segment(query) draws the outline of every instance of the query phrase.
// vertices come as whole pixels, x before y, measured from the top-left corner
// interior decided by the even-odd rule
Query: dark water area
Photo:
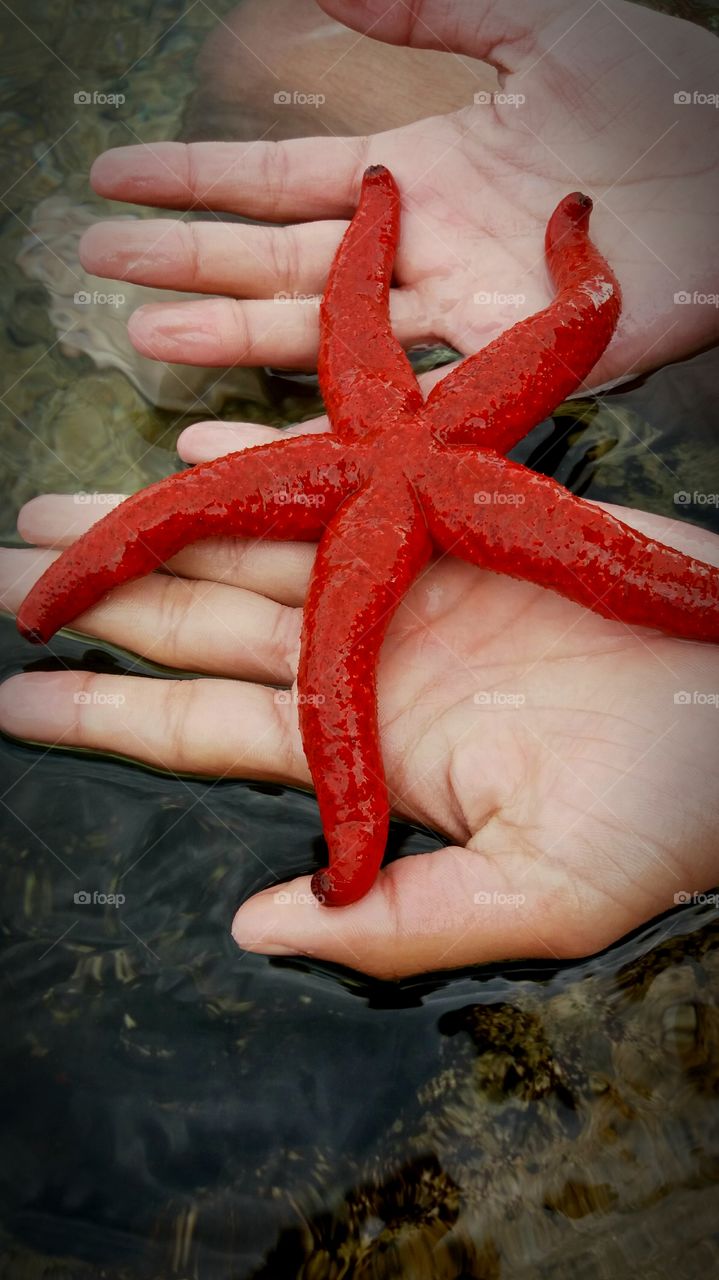
[[[7,742],[2,743],[4,999],[1,1196],[4,1249],[0,1275],[64,1277],[525,1276],[714,1275],[719,1199],[719,911],[701,905],[676,911],[595,959],[561,967],[521,964],[381,984],[329,966],[238,953],[228,933],[232,909],[248,893],[313,866],[320,828],[313,798],[280,788],[168,778],[126,763]],[[2,626],[3,675],[27,662],[21,642]],[[95,666],[107,661],[81,643],[62,640],[62,659]],[[427,835],[397,827],[395,853],[432,848]]]
[[[719,1275],[719,912],[710,902],[678,908],[595,958],[569,964],[513,964],[381,984],[327,964],[238,953],[228,931],[236,906],[259,888],[312,870],[321,856],[321,831],[314,797],[276,786],[166,776],[123,760],[0,739],[3,978],[0,1195],[0,1280],[445,1280],[694,1279]],[[9,176],[0,231],[3,264],[2,537],[11,544],[20,502],[44,489],[133,489],[177,468],[173,442],[186,422],[208,417],[209,384],[150,386],[123,341],[124,314],[75,319],[74,341],[58,342],[67,298],[86,281],[67,277],[61,259],[80,224],[109,211],[87,191],[87,170],[97,151],[136,140],[180,136],[197,50],[217,19],[209,7],[123,2],[105,6],[33,5],[0,17],[5,57],[1,142]],[[638,506],[719,532],[719,511],[703,498],[719,471],[718,348],[599,397],[573,402],[533,432],[514,455],[590,498]],[[242,371],[212,392],[210,407],[224,416],[282,423],[316,412],[314,386],[261,371]],[[0,618],[0,677],[58,666],[117,672],[129,669],[129,656],[67,635],[56,639],[51,656],[22,643],[9,619]],[[74,111],[67,60],[83,84],[122,81],[122,69],[136,63],[134,95],[126,113]],[[432,833],[394,824],[392,857],[441,846]],[[681,13],[714,27],[715,9],[682,3]],[[47,253],[27,244],[28,227],[42,227]]]

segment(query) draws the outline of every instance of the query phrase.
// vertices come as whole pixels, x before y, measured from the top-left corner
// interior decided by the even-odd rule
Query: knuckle
[[[296,236],[292,228],[282,229],[272,229],[268,231],[266,240],[267,263],[269,271],[278,287],[282,286],[287,289],[292,289],[297,286],[299,267],[299,256]]]
[[[195,144],[187,143],[184,147],[183,157],[184,161],[184,181],[187,192],[193,199],[202,205],[202,194],[199,187],[199,167]]]
[[[231,355],[233,359],[248,356],[254,344],[248,315],[241,303],[233,300],[225,302],[223,311],[226,345],[228,349],[226,355]]]
[[[192,762],[191,757],[192,732],[191,727],[200,681],[196,680],[167,681],[165,692],[165,705],[163,709],[163,738],[168,748],[170,761],[176,769]]]
[[[289,682],[295,679],[297,671],[302,621],[302,609],[298,607],[288,607],[282,606],[278,609],[270,641],[271,650],[278,668],[281,669],[281,678]]]
[[[186,255],[189,278],[193,284],[201,283],[205,275],[204,266],[204,257],[201,225],[197,223],[183,223],[184,250]]]
[[[290,160],[287,148],[283,142],[268,142],[260,151],[259,159],[260,179],[272,199],[274,207],[278,209],[283,206],[289,180]]]

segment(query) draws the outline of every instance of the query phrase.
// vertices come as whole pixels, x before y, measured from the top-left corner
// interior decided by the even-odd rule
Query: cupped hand
[[[509,7],[478,0],[387,5],[384,0],[323,0],[327,13],[381,40],[444,50],[450,77],[454,58],[469,56],[491,64],[498,74],[499,91],[457,111],[369,137],[317,137],[277,143],[160,143],[110,150],[95,161],[93,187],[107,197],[199,213],[203,218],[103,222],[87,232],[82,243],[82,265],[99,275],[223,297],[142,307],[130,321],[131,338],[140,352],[155,359],[203,365],[239,364],[313,368],[317,356],[318,318],[313,296],[321,293],[332,256],[356,203],[364,167],[381,162],[393,171],[403,196],[403,225],[392,302],[392,324],[404,345],[439,339],[465,354],[474,352],[507,326],[550,301],[542,248],[544,225],[561,196],[579,187],[595,199],[592,233],[621,279],[625,308],[616,338],[591,376],[592,385],[671,360],[712,341],[719,330],[719,308],[700,301],[717,293],[713,177],[719,145],[712,107],[693,95],[716,89],[716,41],[708,32],[633,4],[596,4],[580,10],[569,0],[521,0]],[[287,225],[258,226],[216,219],[218,211]],[[693,100],[674,102],[677,92]]]
[[[145,355],[183,363],[314,366],[318,315],[305,296],[320,292],[367,163],[383,162],[394,171],[403,194],[404,216],[392,309],[393,324],[404,345],[439,338],[468,353],[550,299],[542,259],[543,224],[562,194],[580,186],[596,199],[593,234],[619,275],[625,296],[622,328],[590,380],[595,383],[684,354],[716,336],[716,308],[674,304],[674,294],[710,290],[713,135],[701,126],[701,104],[674,104],[676,88],[712,89],[713,44],[706,33],[637,7],[519,3],[509,12],[489,3],[387,5],[324,0],[326,11],[389,42],[410,42],[485,59],[498,69],[503,97],[371,138],[320,138],[276,144],[161,144],[106,153],[92,170],[95,189],[111,197],[173,208],[237,213],[286,226],[173,221],[101,224],[83,240],[83,265],[101,274],[223,297],[142,309],[131,322],[132,340]],[[453,842],[443,850],[394,862],[363,901],[337,911],[313,906],[307,876],[252,897],[235,916],[234,937],[248,950],[315,955],[384,977],[513,956],[571,956],[589,953],[714,879],[717,650],[614,625],[543,590],[445,559],[430,566],[397,612],[384,645],[379,676],[380,724],[394,811],[436,829]],[[227,541],[190,546],[165,572],[119,590],[77,622],[80,628],[162,663],[213,678],[173,681],[60,672],[15,676],[0,692],[0,726],[17,736],[113,751],[173,770],[310,784],[292,697],[304,595],[314,553],[310,547]],[[46,496],[24,508],[19,530],[37,549],[2,553],[5,606],[14,610],[47,561],[103,509]],[[190,462],[274,437],[270,429],[216,425],[192,428],[182,439],[181,455]],[[622,518],[699,558],[719,563],[717,540],[686,526],[625,510]],[[104,695],[79,704],[73,698],[81,688]]]
[[[261,952],[311,955],[384,977],[511,957],[587,955],[673,903],[675,894],[706,890],[716,878],[717,799],[714,767],[719,729],[719,651],[609,622],[547,591],[446,558],[430,565],[398,609],[382,649],[378,713],[393,811],[437,830],[453,843],[436,852],[403,858],[384,868],[367,898],[347,908],[317,908],[307,875],[259,893],[241,906],[232,929],[240,946]],[[309,787],[310,780],[299,734],[294,684],[304,596],[314,555],[313,546],[227,540],[196,543],[174,559],[172,569],[118,589],[76,621],[78,629],[168,666],[212,678],[173,680],[67,672],[19,674],[0,689],[0,727],[16,736],[122,754],[171,771],[258,778]],[[44,496],[27,505],[19,518],[20,533],[37,549],[3,551],[0,560],[4,607],[14,611],[48,561],[104,511],[66,496]],[[635,511],[620,511],[636,527],[698,557],[719,564],[719,539],[694,528]],[[191,427],[180,442],[183,456],[196,460],[217,455],[220,434],[226,451],[274,438],[273,429],[248,426]]]

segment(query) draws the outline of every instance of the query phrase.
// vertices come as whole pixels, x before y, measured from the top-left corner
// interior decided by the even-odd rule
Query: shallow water
[[[239,954],[227,933],[235,905],[260,887],[311,869],[320,854],[320,830],[314,798],[277,787],[169,778],[124,762],[6,742],[0,742],[4,821],[0,849],[4,874],[5,1030],[1,1045],[5,1155],[0,1164],[0,1276],[7,1280],[179,1277],[415,1280],[703,1277],[719,1274],[719,911],[700,906],[678,910],[594,959],[563,967],[519,965],[379,985],[329,966]],[[181,135],[197,48],[216,19],[202,3],[180,14],[177,4],[46,5],[25,6],[22,20],[43,31],[48,50],[6,12],[2,20],[6,54],[2,132],[8,205],[0,230],[3,264],[3,532],[12,542],[17,505],[41,489],[131,489],[175,469],[174,442],[181,425],[208,414],[201,402],[183,410],[152,407],[125,368],[96,368],[87,352],[55,341],[49,292],[16,258],[43,201],[61,198],[72,208],[108,209],[88,193],[85,175],[94,154],[111,143]],[[716,349],[598,400],[576,404],[536,430],[516,454],[587,496],[637,505],[719,529],[716,507],[675,503],[674,493],[705,490],[707,472],[717,473]],[[254,372],[226,391],[224,415],[281,422],[314,412],[314,387]],[[125,657],[65,636],[52,646],[57,659],[30,650],[0,618],[0,675],[64,664],[122,671]],[[130,89],[125,110],[75,108],[70,65],[86,88]],[[397,825],[393,832],[395,854],[435,848],[434,835]],[[100,312],[78,315],[79,331],[108,321]],[[121,906],[82,900],[93,893],[125,896]]]

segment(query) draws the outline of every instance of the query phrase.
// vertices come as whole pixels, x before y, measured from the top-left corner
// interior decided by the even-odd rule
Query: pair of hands
[[[203,365],[313,366],[317,344],[317,309],[302,302],[276,304],[274,293],[319,294],[368,163],[385,163],[403,191],[404,218],[391,320],[405,346],[434,337],[468,354],[549,300],[541,249],[545,219],[564,193],[579,186],[596,199],[593,235],[623,283],[624,315],[617,336],[592,377],[595,383],[675,359],[717,338],[713,307],[674,307],[675,291],[712,288],[714,139],[698,122],[702,106],[674,105],[676,88],[705,89],[713,78],[713,38],[687,24],[628,5],[595,5],[580,17],[574,4],[524,2],[510,11],[487,0],[388,6],[383,0],[321,0],[326,13],[381,40],[450,50],[490,62],[500,73],[502,94],[523,94],[525,109],[495,100],[369,138],[315,138],[274,144],[158,144],[106,152],[93,165],[92,184],[103,196],[171,208],[235,212],[284,226],[158,220],[98,224],[82,240],[82,265],[99,275],[223,297],[140,308],[129,325],[132,342],[149,358]],[[394,618],[383,649],[379,678],[381,728],[388,780],[396,811],[446,833],[454,843],[433,854],[405,858],[386,868],[365,900],[342,910],[315,910],[306,877],[258,894],[240,907],[232,928],[239,945],[260,952],[314,955],[384,977],[515,956],[576,956],[598,949],[672,903],[675,892],[707,889],[716,878],[713,752],[719,717],[714,705],[675,705],[676,691],[719,689],[717,650],[611,624],[541,589],[445,558],[421,577]],[[270,685],[290,686],[295,678],[303,602],[315,550],[309,546],[227,540],[189,546],[164,572],[120,589],[77,621],[78,629],[171,667],[202,672],[211,679],[173,682],[61,672],[17,675],[0,690],[0,728],[19,737],[121,753],[175,771],[264,778],[306,787],[310,781],[292,702],[277,701]],[[1,583],[5,607],[14,611],[47,563],[106,509],[76,505],[70,496],[45,495],[23,508],[17,527],[33,549],[2,552]],[[196,462],[276,438],[273,428],[208,422],[185,430],[177,446],[184,461]],[[719,564],[719,540],[692,527],[622,509],[626,522],[701,559]],[[522,309],[473,301],[479,291],[525,295]],[[78,690],[123,695],[120,708],[105,698],[75,703]],[[290,434],[328,429],[320,419],[288,430]],[[473,699],[479,683],[489,694],[485,705]]]

